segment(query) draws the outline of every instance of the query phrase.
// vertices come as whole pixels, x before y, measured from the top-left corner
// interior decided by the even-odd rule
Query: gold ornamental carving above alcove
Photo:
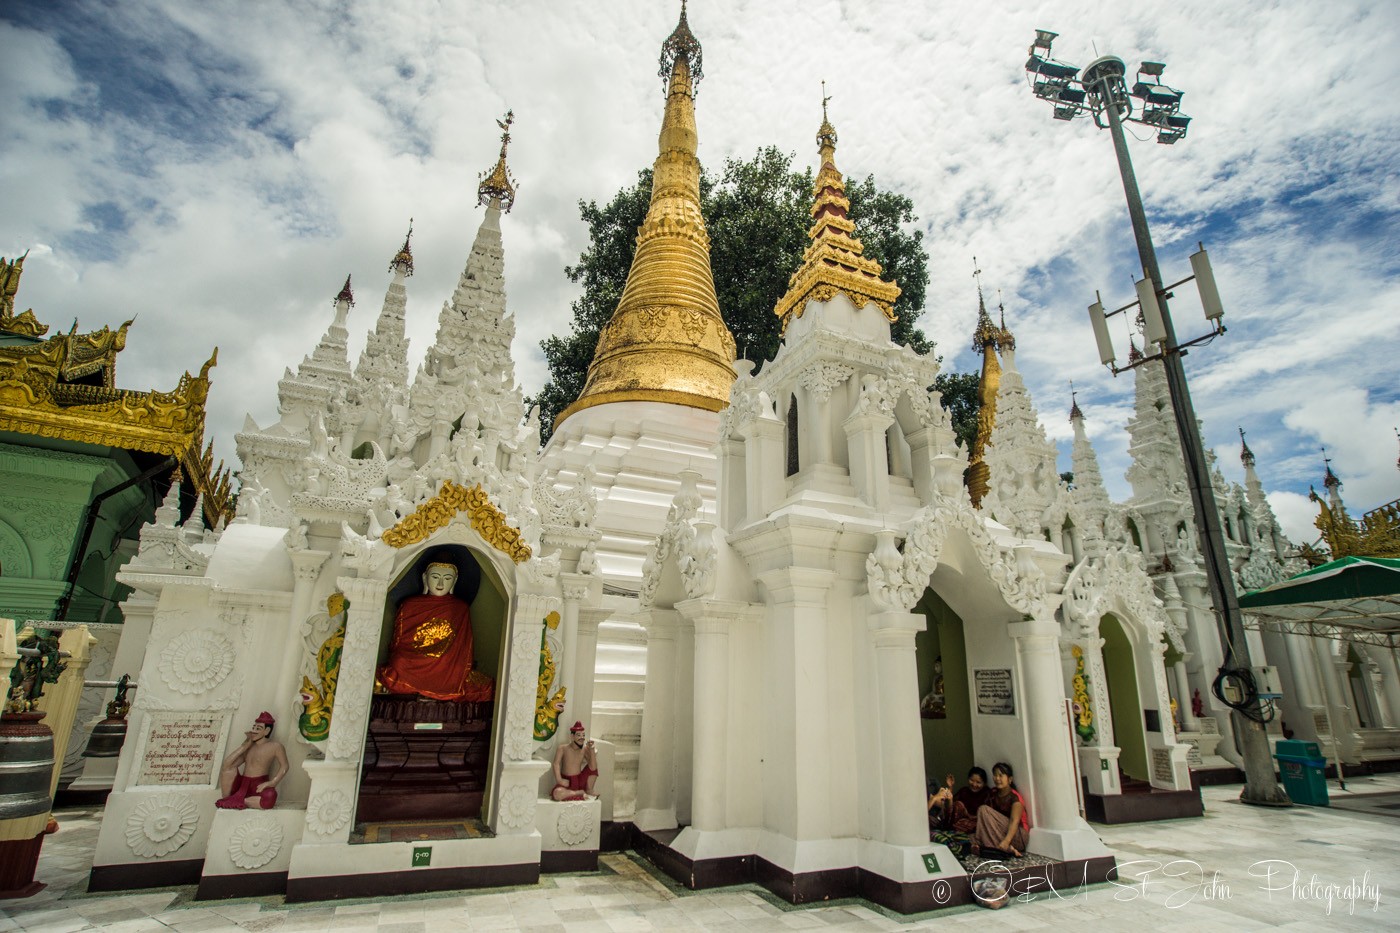
[[[424,541],[438,530],[444,527],[460,512],[467,512],[472,528],[489,544],[507,555],[517,564],[531,559],[532,550],[524,541],[519,530],[509,525],[505,515],[490,500],[481,485],[467,488],[446,480],[436,495],[421,505],[382,535],[382,540],[396,549]]]

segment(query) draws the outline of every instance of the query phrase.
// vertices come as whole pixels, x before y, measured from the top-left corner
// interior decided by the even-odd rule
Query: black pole
[[[104,501],[108,498],[177,465],[177,459],[171,455],[139,475],[130,478],[96,495],[89,504],[83,528],[76,547],[69,560],[64,594],[58,601],[55,612],[55,621],[65,621],[75,593],[76,580],[82,566],[82,558]]]
[[[1117,98],[1110,69],[1099,68],[1097,87],[1110,129],[1144,275],[1150,279],[1160,306],[1166,338],[1161,356],[1186,469],[1187,478],[1206,565],[1205,570],[1225,653],[1224,669],[1250,668],[1250,655],[1204,451],[1161,276],[1117,108]],[[1256,696],[1250,698],[1249,716],[1237,709],[1232,716],[1240,742],[1246,781],[1240,799],[1246,803],[1273,806],[1291,806],[1291,802],[1276,778],[1265,732],[1260,701]]]

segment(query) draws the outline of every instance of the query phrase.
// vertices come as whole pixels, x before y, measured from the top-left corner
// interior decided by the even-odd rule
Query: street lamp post
[[[1144,62],[1130,94],[1125,82],[1126,67],[1121,59],[1107,55],[1094,60],[1078,78],[1078,69],[1048,57],[1055,34],[1039,29],[1026,66],[1035,95],[1054,104],[1054,118],[1067,121],[1084,114],[1091,114],[1097,126],[1110,129],[1145,280],[1138,288],[1149,341],[1156,341],[1161,349],[1147,358],[1162,360],[1180,442],[1208,580],[1226,657],[1216,682],[1216,694],[1232,709],[1247,779],[1240,799],[1249,804],[1287,807],[1292,803],[1276,779],[1263,723],[1268,721],[1252,681],[1250,657],[1205,454],[1181,359],[1185,347],[1223,333],[1212,281],[1197,269],[1208,316],[1216,328],[1209,336],[1179,345],[1167,302],[1170,292],[1164,287],[1121,123],[1126,119],[1155,129],[1159,143],[1173,144],[1184,137],[1190,118],[1180,112],[1181,92],[1161,84],[1162,63]],[[1103,360],[1117,371],[1106,328],[1094,321]],[[1090,313],[1102,320],[1102,305],[1096,302]],[[1141,101],[1139,114],[1132,113],[1133,97]],[[1208,270],[1202,250],[1200,265]]]

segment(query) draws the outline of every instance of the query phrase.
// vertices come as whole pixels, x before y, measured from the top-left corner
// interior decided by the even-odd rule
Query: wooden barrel
[[[41,712],[5,714],[0,720],[0,819],[22,818],[47,812],[51,807],[50,791],[54,762],[53,732],[40,721],[45,714]]]

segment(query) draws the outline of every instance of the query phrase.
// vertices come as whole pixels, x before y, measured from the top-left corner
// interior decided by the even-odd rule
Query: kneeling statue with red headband
[[[570,742],[559,746],[554,756],[553,767],[556,784],[551,795],[555,801],[579,800],[596,798],[595,785],[598,774],[596,753],[594,742],[587,738],[585,728],[579,720],[570,729]]]
[[[277,801],[276,787],[288,772],[289,767],[284,745],[270,738],[276,720],[269,712],[263,711],[245,734],[245,741],[226,758],[221,768],[220,781],[223,797],[216,801],[216,806],[223,809],[271,809]],[[275,764],[277,771],[275,775],[271,773]]]

